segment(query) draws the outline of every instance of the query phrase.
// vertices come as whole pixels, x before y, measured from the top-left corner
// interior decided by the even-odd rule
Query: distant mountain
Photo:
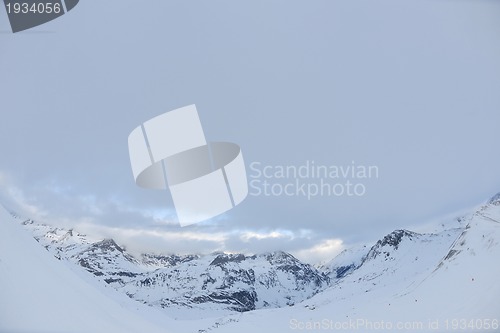
[[[329,286],[329,277],[308,264],[303,263],[288,253],[278,252],[249,256],[241,254],[231,254],[217,253],[205,255],[162,255],[146,253],[136,258],[121,247],[112,239],[95,240],[75,231],[38,224],[31,220],[22,221],[23,226],[32,232],[36,240],[57,258],[77,264],[103,281],[138,301],[157,307],[173,309],[197,309],[204,310],[208,313],[234,311],[242,312],[262,308],[271,308],[294,305],[310,297]]]
[[[238,311],[247,311],[261,308],[293,305],[306,299],[328,286],[328,278],[309,265],[301,262],[288,253],[282,252],[277,252],[251,256],[239,254],[214,254],[187,261],[180,262],[173,266],[158,269],[153,272],[146,273],[132,283],[124,285],[123,289],[133,298],[161,307],[182,306],[201,309],[214,308],[218,309],[222,308]]]
[[[303,263],[288,253],[280,251],[255,255],[216,253],[201,255],[162,255],[147,253],[134,257],[112,239],[93,239],[74,230],[67,230],[38,224],[31,220],[17,220],[34,235],[36,240],[58,259],[72,266],[85,269],[95,281],[113,288],[139,302],[160,309],[166,309],[170,316],[187,319],[209,317],[259,309],[282,308],[273,310],[255,312],[257,317],[229,317],[203,329],[207,331],[216,328],[228,332],[255,325],[255,330],[272,331],[287,331],[281,326],[260,326],[264,323],[283,323],[292,318],[305,322],[325,319],[346,320],[346,318],[363,318],[367,320],[422,320],[454,318],[483,318],[498,321],[500,312],[500,286],[497,281],[500,274],[500,266],[496,264],[500,255],[500,193],[472,213],[459,218],[439,232],[422,234],[406,230],[394,230],[370,246],[364,245],[345,250],[329,262],[316,267]]]

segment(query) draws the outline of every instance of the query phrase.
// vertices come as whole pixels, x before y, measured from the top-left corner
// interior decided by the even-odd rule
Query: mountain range
[[[404,331],[410,329],[404,325],[416,325],[423,331],[445,331],[449,329],[478,330],[499,331],[498,322],[500,314],[500,264],[500,193],[469,214],[458,218],[430,233],[418,233],[407,230],[396,230],[382,237],[372,245],[363,245],[345,250],[329,262],[314,266],[300,261],[288,253],[282,251],[252,255],[222,253],[179,255],[164,255],[149,253],[134,256],[112,239],[95,239],[72,229],[68,230],[38,223],[30,219],[23,219],[12,213],[1,215],[0,224],[17,222],[52,256],[98,288],[113,289],[113,295],[125,295],[135,304],[142,304],[171,318],[190,323],[187,327],[199,332],[208,331],[226,332],[263,330],[277,332],[301,329],[332,329],[339,324],[345,331],[370,330],[376,325],[384,325],[385,330]],[[22,244],[14,244],[5,251],[13,252],[22,250]],[[0,253],[0,267],[4,261]],[[9,269],[8,274],[16,274]]]

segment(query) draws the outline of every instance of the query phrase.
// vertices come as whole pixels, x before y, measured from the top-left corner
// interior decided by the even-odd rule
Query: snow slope
[[[39,245],[13,218],[7,211],[0,205],[0,333],[19,333],[48,332],[52,333],[75,332],[167,332],[168,330],[152,323],[151,318],[147,319],[143,317],[143,313],[152,311],[118,294],[114,299],[81,278]],[[163,319],[159,317],[155,320],[160,323]]]
[[[401,230],[389,234],[372,247],[359,267],[337,281],[328,289],[308,300],[288,309],[273,309],[244,313],[240,317],[228,319],[205,329],[211,332],[249,332],[262,331],[273,332],[320,331],[365,332],[378,331],[449,332],[453,331],[468,332],[478,331],[500,332],[500,197],[495,198],[465,219],[465,227],[444,231],[438,234],[417,234]]]

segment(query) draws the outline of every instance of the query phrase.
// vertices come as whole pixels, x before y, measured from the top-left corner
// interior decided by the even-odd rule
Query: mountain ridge
[[[217,252],[209,254],[167,255],[149,253],[133,256],[112,239],[93,239],[73,229],[68,230],[39,224],[32,220],[16,219],[24,228],[29,230],[37,241],[58,259],[78,266],[90,273],[97,279],[137,301],[159,309],[167,309],[170,316],[187,319],[202,316],[209,317],[262,309],[306,307],[311,310],[336,302],[341,303],[351,297],[359,297],[359,291],[383,299],[389,294],[393,297],[407,297],[446,267],[465,254],[475,252],[466,245],[472,229],[476,228],[479,220],[500,225],[500,193],[474,212],[457,219],[456,223],[442,231],[434,233],[419,233],[404,229],[397,229],[382,237],[370,247],[366,245],[347,249],[327,263],[316,267],[303,263],[292,255],[283,251],[278,251],[251,255]],[[498,239],[485,233],[484,237],[494,249],[498,244]]]

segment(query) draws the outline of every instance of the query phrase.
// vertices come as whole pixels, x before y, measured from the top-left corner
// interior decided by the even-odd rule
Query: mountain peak
[[[122,253],[123,253],[124,250],[118,245],[116,243],[113,239],[105,239],[101,241],[93,244],[92,247],[96,249],[100,249],[104,251],[112,251],[116,250]]]
[[[210,264],[212,266],[218,266],[223,265],[227,263],[232,262],[238,263],[246,259],[246,256],[242,254],[231,254],[221,253],[223,254],[218,254]]]
[[[488,204],[497,205],[497,206],[500,205],[500,192],[498,193],[491,198],[488,202]]]
[[[275,252],[270,252],[262,254],[262,256],[266,258],[266,260],[270,262],[270,263],[281,264],[289,262],[290,261],[295,262],[299,261],[294,256],[286,252],[282,251],[273,251]]]
[[[374,259],[375,258],[383,252],[387,258],[392,251],[391,247],[397,251],[401,243],[405,238],[411,240],[419,234],[408,230],[402,229],[398,229],[385,236],[385,237],[377,241],[378,242],[374,245],[363,259],[363,263],[370,259]]]

